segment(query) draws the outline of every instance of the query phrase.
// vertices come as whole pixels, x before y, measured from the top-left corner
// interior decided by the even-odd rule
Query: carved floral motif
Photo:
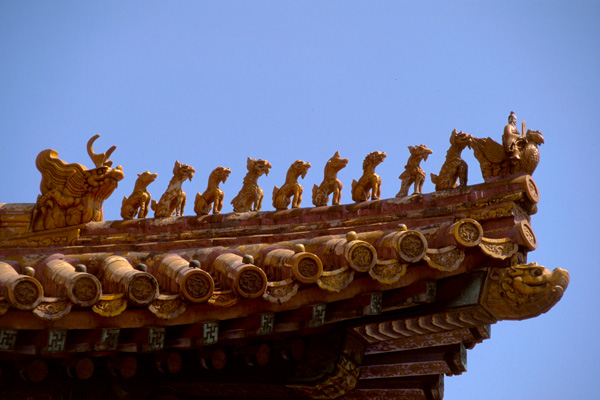
[[[209,304],[220,307],[227,307],[231,306],[235,304],[239,301],[239,297],[231,290],[227,290],[223,291],[214,291],[212,296],[209,301]]]
[[[290,300],[297,292],[300,286],[298,283],[294,282],[293,278],[289,278],[282,281],[268,282],[266,290],[262,297],[272,303],[276,303],[281,304]]]
[[[33,311],[38,317],[49,320],[53,320],[61,318],[70,312],[72,304],[69,300],[61,298],[44,298],[37,306]]]
[[[168,295],[160,294],[148,307],[151,312],[160,318],[167,319],[171,319],[175,318],[184,313],[186,309],[186,305],[185,303],[179,294],[173,295]]]
[[[382,283],[387,284],[391,284],[397,282],[400,278],[406,274],[408,264],[401,263],[396,260],[378,260],[376,265],[369,271],[369,275],[373,278]]]
[[[495,239],[483,238],[479,246],[482,251],[489,256],[499,259],[505,259],[513,256],[518,250],[518,245],[507,238],[501,239]]]
[[[325,271],[321,276],[317,282],[319,287],[326,290],[334,292],[339,292],[343,289],[347,287],[353,279],[354,275],[354,270],[346,266],[342,268],[332,271]]]
[[[118,294],[102,295],[100,299],[92,308],[93,311],[102,316],[106,317],[110,317],[118,315],[126,309],[127,305],[127,300],[122,292]]]
[[[455,271],[460,265],[465,258],[465,254],[463,250],[452,245],[439,249],[428,249],[427,254],[424,258],[430,266],[436,269],[447,272]]]

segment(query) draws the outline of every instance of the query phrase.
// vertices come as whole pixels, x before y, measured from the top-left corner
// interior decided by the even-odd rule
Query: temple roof
[[[359,189],[366,181],[353,181],[354,204],[327,204],[330,192],[319,197],[320,186],[313,190],[314,207],[286,206],[295,201],[294,183],[311,165],[300,161],[291,165],[286,183],[272,192],[275,211],[251,210],[257,203],[247,202],[243,189],[234,199],[234,212],[222,214],[216,209],[219,197],[218,180],[228,176],[227,169],[216,169],[216,186],[195,198],[196,216],[177,215],[181,188],[166,192],[154,206],[155,218],[131,213],[124,198],[121,221],[103,221],[100,193],[110,194],[123,173],[121,167],[112,168],[107,153],[91,153],[97,169],[61,162],[54,151],[43,151],[36,162],[43,176],[40,196],[35,204],[0,204],[0,359],[16,361],[12,369],[32,382],[46,382],[45,389],[62,390],[47,381],[48,368],[61,360],[69,375],[97,386],[110,375],[140,390],[136,383],[153,379],[156,391],[171,387],[180,398],[215,397],[282,398],[391,398],[442,399],[444,376],[466,372],[466,351],[490,336],[491,326],[498,321],[529,319],[549,310],[560,299],[570,280],[566,270],[550,271],[528,260],[528,253],[538,247],[530,216],[536,213],[540,195],[533,179],[504,160],[479,185],[453,184],[440,170],[435,193],[409,193],[405,182],[422,175],[417,163],[431,151],[424,146],[413,147],[398,197],[380,200],[375,187]],[[248,183],[270,169],[268,161],[248,159]],[[176,162],[172,184],[192,177],[194,168]],[[382,162],[386,153],[375,152],[366,157],[364,167]],[[455,140],[472,141],[468,134],[453,132]],[[150,359],[157,369],[137,367]],[[343,166],[347,162],[336,153],[332,160]],[[101,359],[107,367],[93,374]],[[152,174],[140,174],[140,179],[153,180]],[[16,385],[10,389],[22,394],[23,387]],[[194,379],[198,366],[205,372]],[[148,208],[151,198],[142,196]]]

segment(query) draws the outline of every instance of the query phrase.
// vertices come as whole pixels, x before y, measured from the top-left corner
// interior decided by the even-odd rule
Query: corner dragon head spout
[[[500,320],[521,320],[535,317],[546,312],[556,304],[562,297],[570,281],[568,272],[560,268],[550,271],[536,263],[527,263],[529,264],[514,265],[508,268],[496,269],[491,271],[490,281],[485,302],[486,307]]]
[[[42,175],[40,187],[41,193],[38,197],[34,209],[30,230],[37,231],[66,227],[90,222],[91,221],[103,221],[103,201],[109,197],[118,186],[118,182],[124,178],[122,166],[111,168],[112,164],[108,159],[117,146],[113,146],[105,153],[97,154],[93,151],[92,144],[100,135],[96,135],[88,141],[88,153],[96,167],[90,170],[80,164],[68,164],[57,158],[58,154],[55,150],[48,149],[40,152],[36,160],[36,166]]]

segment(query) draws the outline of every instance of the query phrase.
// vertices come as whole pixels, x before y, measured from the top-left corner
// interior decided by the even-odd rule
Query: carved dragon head
[[[184,182],[187,178],[191,181],[195,172],[195,169],[189,165],[185,164],[182,164],[178,161],[176,161],[174,166],[173,173],[174,177],[176,177],[178,181]]]
[[[264,174],[267,176],[272,166],[268,161],[261,159],[255,160],[257,159],[252,159],[248,156],[247,163],[247,167],[248,171],[257,175],[260,176]]]
[[[225,183],[229,176],[231,172],[231,169],[220,166],[216,168],[211,172],[210,176],[216,180],[216,182],[220,182]]]
[[[348,158],[342,159],[339,153],[339,151],[335,151],[337,152],[327,161],[325,168],[326,170],[330,170],[334,172],[337,172],[342,169],[346,167],[349,161],[349,159]]]
[[[429,155],[433,153],[433,151],[425,146],[426,145],[422,144],[418,146],[408,146],[411,156],[419,160],[424,160],[426,161]]]
[[[311,165],[309,162],[305,162],[300,160],[296,160],[290,167],[287,174],[291,174],[296,177],[300,176],[304,179]]]
[[[451,134],[450,141],[451,145],[454,146],[458,147],[461,149],[463,149],[468,146],[470,148],[471,148],[472,136],[469,134],[462,131],[458,132],[454,129]]]
[[[514,265],[508,268],[500,268],[491,270],[489,285],[484,303],[499,320],[521,320],[535,317],[546,312],[556,304],[561,298],[569,283],[569,275],[567,271],[559,268],[550,271],[536,263]]]
[[[538,131],[528,130],[526,136],[527,141],[528,143],[532,143],[538,146],[545,143],[544,138],[541,132]]]
[[[138,175],[138,177],[136,181],[136,184],[140,184],[144,187],[146,187],[153,182],[154,182],[157,177],[157,173],[151,173],[148,171],[146,171]]]
[[[364,161],[363,164],[363,170],[368,168],[370,166],[375,167],[381,163],[383,162],[386,157],[386,153],[384,152],[375,151],[370,153],[366,156]]]

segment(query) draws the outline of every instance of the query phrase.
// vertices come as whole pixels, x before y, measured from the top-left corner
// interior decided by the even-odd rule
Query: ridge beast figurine
[[[151,207],[155,212],[154,216],[158,218],[163,217],[170,217],[174,215],[183,215],[186,202],[186,195],[182,188],[182,184],[187,178],[191,181],[195,172],[194,168],[186,164],[182,164],[176,160],[173,171],[173,175],[174,175],[169,183],[167,190],[163,193],[159,202],[152,200]]]
[[[340,205],[343,184],[337,177],[337,173],[347,165],[349,160],[348,158],[342,159],[338,150],[336,153],[327,162],[324,168],[324,178],[321,184],[318,186],[314,184],[312,192],[312,201],[315,206],[326,206],[329,200],[329,195],[333,193],[332,201],[332,205]]]
[[[375,169],[379,164],[383,162],[386,157],[386,153],[377,151],[368,154],[363,162],[363,174],[359,180],[360,181],[353,180],[352,185],[352,199],[356,202],[368,201],[370,197],[373,200],[379,200],[381,193],[381,177],[375,173]]]
[[[106,153],[96,154],[93,150],[93,143],[101,135],[95,135],[88,141],[87,146],[88,153],[95,165],[95,169],[89,169],[78,163],[68,164],[57,158],[58,152],[50,149],[40,152],[36,159],[36,166],[42,175],[40,187],[41,195],[38,196],[34,209],[30,227],[30,231],[38,231],[82,224],[92,221],[103,221],[103,201],[109,197],[118,186],[118,182],[124,178],[121,165],[111,169],[112,163],[108,159],[117,146],[112,146]]]
[[[527,130],[525,135],[520,134],[516,126],[517,118],[512,110],[508,118],[508,124],[504,127],[502,144],[498,143],[489,137],[487,138],[479,138],[473,137],[471,146],[474,152],[474,156],[479,162],[483,178],[485,182],[506,177],[511,175],[524,174],[532,175],[538,165],[540,157],[538,146],[544,143],[544,137],[540,131]],[[525,123],[523,123],[523,131],[525,131]]]
[[[234,212],[260,211],[264,194],[263,190],[258,186],[257,182],[258,178],[264,174],[268,176],[268,174],[272,166],[268,161],[260,159],[256,160],[248,157],[247,162],[247,167],[248,171],[243,181],[243,186],[238,194],[231,202]]]
[[[466,187],[468,179],[468,165],[461,157],[461,153],[465,147],[471,147],[471,143],[472,137],[468,133],[458,132],[454,129],[449,140],[451,145],[447,152],[445,161],[438,175],[431,173],[431,179],[435,186],[435,191],[450,189],[457,187],[458,180],[460,182],[460,187]]]
[[[147,170],[141,174],[139,174],[134,186],[133,192],[129,197],[124,196],[121,209],[121,216],[124,220],[128,220],[136,218],[146,218],[150,208],[151,196],[146,187],[155,180],[157,176],[157,173],[151,173]]]
[[[194,210],[197,215],[205,215],[210,213],[212,207],[213,214],[220,214],[223,205],[224,193],[219,187],[220,182],[225,183],[231,172],[231,169],[220,166],[213,170],[209,176],[207,188],[202,195],[200,192],[197,193],[194,204]]]
[[[411,185],[414,184],[414,194],[421,194],[426,175],[423,169],[420,168],[420,163],[423,159],[426,161],[429,155],[434,152],[423,144],[417,146],[408,146],[411,155],[410,156],[405,167],[405,171],[398,178],[402,180],[401,184],[401,188],[396,197],[403,197],[408,196],[408,191]]]
[[[284,184],[280,189],[275,185],[273,192],[273,207],[277,210],[282,210],[286,209],[290,203],[292,208],[299,208],[302,200],[303,188],[297,181],[300,176],[304,179],[311,165],[310,163],[299,160],[296,160],[289,168],[286,175],[286,180]]]

